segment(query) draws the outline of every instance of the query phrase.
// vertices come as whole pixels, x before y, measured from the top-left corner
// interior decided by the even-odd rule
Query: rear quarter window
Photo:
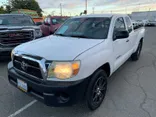
[[[127,17],[125,18],[127,26],[129,33],[133,32],[132,31],[132,24],[129,18]]]

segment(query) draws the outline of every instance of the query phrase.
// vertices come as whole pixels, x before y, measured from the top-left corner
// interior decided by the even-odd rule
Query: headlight
[[[66,79],[70,78],[77,75],[79,71],[80,65],[80,61],[74,61],[72,62],[52,62],[52,63],[49,68],[48,71],[48,80],[52,78],[58,78],[63,80]]]
[[[42,36],[42,34],[41,30],[35,30],[35,37],[37,38]]]
[[[11,58],[13,61],[14,51],[15,50],[12,50],[11,53]]]

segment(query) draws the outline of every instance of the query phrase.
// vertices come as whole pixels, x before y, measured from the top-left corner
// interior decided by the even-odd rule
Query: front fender
[[[111,71],[110,71],[112,75],[113,69],[113,60],[114,62],[113,58],[114,58],[112,54],[113,52],[112,43],[110,42],[104,42],[95,47],[89,50],[83,54],[76,58],[76,60],[81,60],[81,67],[78,75],[80,79],[81,78],[85,78],[92,75],[96,70],[106,63],[109,63],[110,65]]]

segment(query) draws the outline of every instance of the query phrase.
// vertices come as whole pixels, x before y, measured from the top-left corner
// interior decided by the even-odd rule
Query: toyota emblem
[[[23,60],[21,63],[21,66],[22,70],[26,71],[28,66]]]

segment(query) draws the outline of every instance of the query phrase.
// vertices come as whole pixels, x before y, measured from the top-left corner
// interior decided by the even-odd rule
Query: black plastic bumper
[[[0,56],[3,57],[7,57],[5,56],[10,57],[11,56],[11,52],[13,48],[0,48]]]
[[[22,75],[16,71],[13,67],[12,63],[11,61],[8,65],[8,78],[10,83],[16,87],[17,87],[17,79],[19,79],[27,83],[28,87],[28,91],[26,93],[32,96],[46,104],[46,105],[51,106],[57,107],[62,106],[70,106],[77,103],[82,100],[84,99],[85,94],[87,87],[89,79],[90,78],[85,78],[85,80],[68,82],[48,81],[42,81],[38,79],[34,79],[30,77]]]

